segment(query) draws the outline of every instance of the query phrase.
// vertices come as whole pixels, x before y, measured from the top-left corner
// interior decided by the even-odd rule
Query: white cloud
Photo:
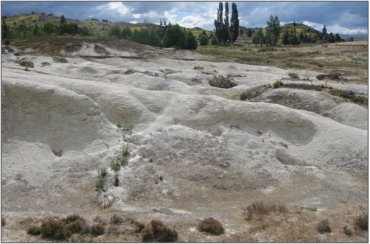
[[[133,16],[136,20],[137,19],[141,18],[141,14],[133,14]]]
[[[323,24],[319,23],[312,22],[308,21],[303,21],[303,24],[315,29],[316,30],[321,32],[324,26]],[[329,28],[327,27],[326,27],[327,29]]]
[[[187,28],[199,27],[202,28],[204,24],[204,22],[206,22],[203,18],[199,17],[191,16],[186,16],[181,19],[178,24]]]
[[[122,2],[111,2],[109,3],[108,4],[108,9],[110,10],[114,10],[122,16],[124,16],[131,12],[131,9],[127,8]]]
[[[351,29],[344,27],[341,26],[337,24],[334,25],[328,26],[327,27],[327,31],[328,33],[332,32],[334,34],[338,33],[343,34],[354,34],[352,35],[359,34],[367,34],[368,32],[368,30],[367,29],[359,28],[355,28]]]

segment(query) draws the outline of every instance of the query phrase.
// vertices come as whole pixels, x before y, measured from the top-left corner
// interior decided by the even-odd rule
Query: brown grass
[[[257,217],[259,219],[261,219],[263,215],[267,215],[273,212],[276,213],[283,213],[283,214],[288,212],[286,205],[280,202],[275,202],[265,203],[262,201],[256,201],[251,204],[247,206],[245,206],[241,208],[242,216],[244,219],[249,220],[254,219],[252,218]]]

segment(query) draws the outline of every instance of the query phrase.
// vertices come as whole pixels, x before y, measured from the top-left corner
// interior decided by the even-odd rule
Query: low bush
[[[37,235],[41,234],[41,228],[38,226],[31,226],[27,229],[27,233],[31,235]]]
[[[104,181],[102,176],[100,175],[99,174],[98,179],[95,186],[97,190],[103,189],[104,187]]]
[[[85,223],[82,219],[78,219],[74,221],[68,224],[67,224],[66,228],[72,233],[81,233],[83,228],[85,224]]]
[[[149,225],[145,226],[145,228],[143,228],[141,232],[142,236],[142,240],[145,242],[174,242],[178,240],[178,234],[176,230],[173,230],[166,227],[163,222],[157,219],[153,219],[150,223]]]
[[[116,162],[111,165],[111,169],[114,171],[118,171],[120,168],[120,164],[117,162]]]
[[[111,224],[114,225],[118,225],[124,222],[123,218],[118,216],[115,214],[111,217]]]
[[[280,88],[278,87],[283,86],[283,83],[281,81],[277,80],[272,84],[274,89],[276,88]]]
[[[317,229],[320,233],[324,233],[326,232],[330,233],[331,231],[330,223],[328,219],[327,219],[320,221],[317,225]]]
[[[221,75],[217,76],[213,75],[215,76],[210,80],[209,79],[209,84],[214,87],[223,88],[231,88],[237,86],[237,84],[235,82],[231,81],[229,77],[225,77]]]
[[[99,224],[94,224],[96,225],[92,225],[90,231],[91,234],[94,235],[100,235],[104,234],[105,230],[104,226],[103,226]]]
[[[100,171],[100,176],[104,178],[107,174],[106,168],[101,168]]]
[[[64,221],[56,219],[51,218],[47,218],[42,221],[41,227],[41,231],[42,237],[49,238],[53,238],[57,240],[63,240],[69,237],[70,236],[70,232],[69,231],[66,227],[66,223]]]
[[[217,235],[223,234],[224,233],[224,229],[222,224],[214,218],[210,217],[205,219],[199,223],[198,228],[199,231],[211,233]]]
[[[355,218],[355,226],[356,226],[363,230],[368,230],[368,214],[360,214],[362,215],[357,215]]]
[[[67,224],[68,224],[77,220],[81,220],[84,224],[85,222],[84,218],[81,217],[81,216],[74,214],[72,215],[67,216],[65,219],[62,220]]]

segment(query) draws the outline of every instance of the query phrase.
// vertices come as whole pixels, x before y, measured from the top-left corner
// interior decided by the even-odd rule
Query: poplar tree
[[[232,13],[231,17],[230,33],[232,36],[232,42],[235,42],[239,34],[239,23],[238,12],[237,7],[235,3],[232,3]]]

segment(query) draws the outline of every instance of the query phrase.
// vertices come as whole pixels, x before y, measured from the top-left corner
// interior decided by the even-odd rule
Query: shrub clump
[[[223,88],[231,88],[237,86],[237,84],[235,82],[231,81],[229,77],[225,77],[221,75],[217,76],[213,75],[215,76],[210,80],[209,79],[209,84],[214,87]]]
[[[123,218],[118,216],[115,214],[111,217],[111,224],[114,225],[118,225],[124,222]]]
[[[99,224],[94,224],[96,225],[92,225],[91,228],[90,233],[93,235],[100,235],[104,234],[105,230],[104,226],[103,226]]]
[[[178,240],[178,234],[176,230],[170,229],[161,221],[157,219],[153,219],[150,223],[149,225],[145,226],[145,228],[143,228],[141,232],[142,236],[142,241],[145,242],[174,242]]]
[[[27,229],[27,233],[31,235],[37,235],[41,234],[41,228],[38,226],[31,226]]]
[[[69,237],[71,233],[70,232],[66,227],[66,222],[58,219],[48,218],[47,218],[42,221],[41,227],[41,231],[42,237],[49,238],[53,238],[57,240],[64,240]]]
[[[321,234],[326,232],[330,233],[331,231],[330,223],[328,219],[327,219],[320,221],[317,225],[317,229]]]
[[[211,233],[217,235],[223,234],[224,233],[224,229],[222,224],[214,218],[210,217],[205,219],[199,223],[198,228],[199,231]]]
[[[281,81],[277,80],[273,83],[273,87],[274,89],[279,88],[279,87],[284,85]]]
[[[355,225],[361,229],[364,230],[368,230],[368,214],[362,214],[355,217]]]

